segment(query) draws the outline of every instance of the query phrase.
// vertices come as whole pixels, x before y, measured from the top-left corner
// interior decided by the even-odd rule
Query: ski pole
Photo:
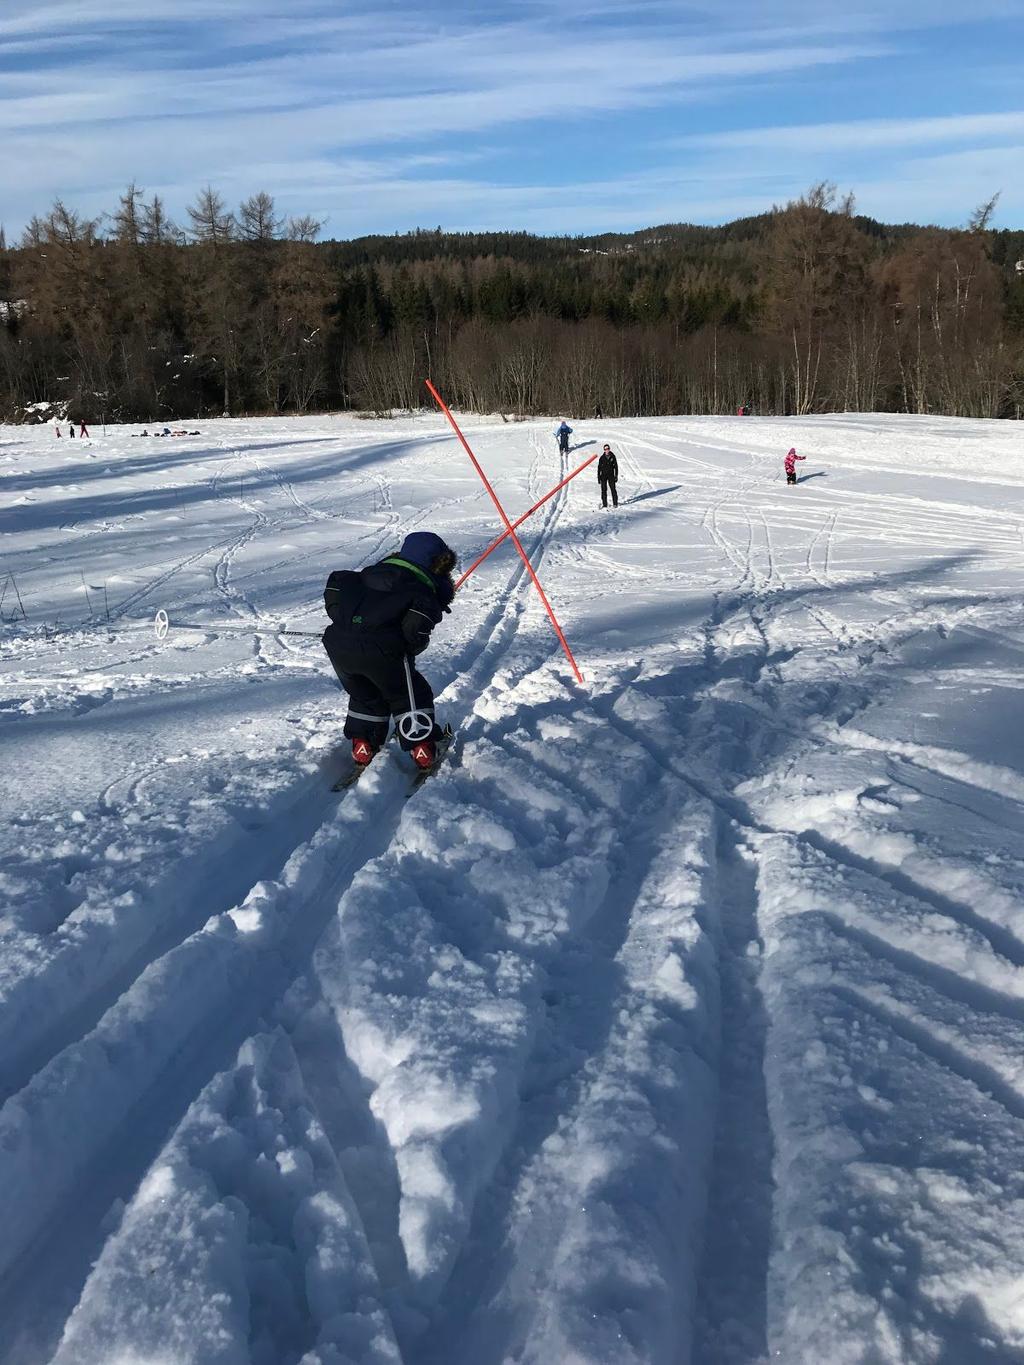
[[[412,679],[412,669],[407,654],[403,659],[410,710],[404,715],[396,718],[399,733],[407,742],[414,743],[427,738],[434,731],[434,719],[427,711],[417,708]]]
[[[247,626],[233,623],[217,624],[203,624],[178,621],[171,622],[165,609],[159,609],[154,619],[154,629],[157,640],[162,640],[166,637],[171,627],[177,630],[190,630],[211,633],[231,633],[254,634],[261,630],[278,635],[317,638],[322,636],[322,631],[279,629],[272,626]]]

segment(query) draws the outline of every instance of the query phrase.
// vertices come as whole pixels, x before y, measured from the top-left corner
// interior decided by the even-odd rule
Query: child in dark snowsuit
[[[597,475],[601,490],[602,506],[607,508],[607,495],[610,488],[614,508],[618,506],[617,490],[618,468],[617,459],[609,445],[605,444],[598,466]]]
[[[795,461],[804,461],[806,457],[797,455],[795,448],[791,448],[785,458],[784,465],[787,484],[795,485],[798,482],[795,467]]]
[[[399,553],[358,572],[343,570],[330,573],[324,593],[325,605],[332,622],[323,635],[323,643],[337,675],[350,700],[343,733],[352,741],[354,762],[367,765],[387,739],[390,719],[395,718],[400,743],[420,768],[431,768],[436,758],[436,741],[443,733],[435,718],[433,693],[429,683],[413,666],[410,659],[426,648],[433,628],[449,609],[454,596],[453,572],[457,557],[439,536],[429,532],[416,532],[406,536]]]

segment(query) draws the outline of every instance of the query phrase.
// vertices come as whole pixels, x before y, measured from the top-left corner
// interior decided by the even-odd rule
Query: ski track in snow
[[[578,423],[569,460],[558,455],[549,424],[467,419],[467,434],[513,516],[607,438],[621,460],[620,509],[601,510],[592,468],[555,495],[519,532],[587,676],[575,685],[515,550],[505,545],[469,580],[423,662],[458,737],[447,765],[410,801],[398,758],[383,754],[355,788],[336,796],[343,705],[317,641],[279,635],[282,622],[314,627],[328,569],[376,561],[414,528],[438,528],[470,559],[496,534],[491,503],[440,419],[421,415],[385,425],[338,418],[206,423],[209,438],[143,444],[117,428],[68,455],[42,430],[7,430],[0,451],[0,513],[30,620],[0,629],[0,731],[9,779],[0,922],[0,1360],[15,1365],[403,1362],[418,1365],[584,1362],[720,1365],[1015,1361],[1024,1357],[1024,920],[1021,565],[1024,467],[1012,424],[906,418],[670,419]],[[160,604],[188,624],[159,644],[142,616]],[[791,443],[809,457],[795,490],[781,483],[781,457]]]

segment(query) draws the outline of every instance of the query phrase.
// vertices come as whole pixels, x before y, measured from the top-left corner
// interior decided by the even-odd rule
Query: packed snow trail
[[[328,569],[375,561],[415,528],[440,530],[469,559],[495,536],[493,508],[439,417],[375,424],[342,418],[205,423],[202,438],[141,442],[121,428],[67,452],[44,430],[0,428],[0,525],[29,621],[5,620],[0,637],[0,724],[5,766],[0,939],[0,1361],[161,1362],[669,1363],[1014,1361],[1024,1356],[1024,1084],[1023,611],[1024,466],[1014,425],[910,418],[664,419],[575,424],[572,464],[608,439],[622,467],[619,511],[600,510],[596,481],[583,474],[524,525],[524,538],[588,680],[576,687],[522,565],[507,546],[473,574],[423,660],[460,739],[447,765],[408,802],[408,775],[386,755],[347,793],[328,791],[341,766],[343,704],[318,643],[278,633],[322,623],[320,592]],[[467,434],[512,515],[567,473],[548,426],[467,418]],[[158,605],[210,629],[155,641],[145,619]],[[792,443],[808,457],[795,490],[782,483],[781,458]]]

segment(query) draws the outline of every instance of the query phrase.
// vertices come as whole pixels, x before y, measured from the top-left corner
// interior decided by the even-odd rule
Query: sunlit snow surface
[[[890,417],[577,421],[568,465],[560,463],[550,422],[466,419],[467,434],[511,512],[519,513],[607,439],[620,457],[622,507],[604,512],[590,470],[524,526],[524,536],[587,678],[578,688],[513,550],[506,545],[469,581],[422,662],[460,736],[450,765],[407,802],[409,774],[389,755],[342,796],[328,790],[343,768],[343,703],[317,639],[278,633],[322,627],[321,587],[329,569],[374,562],[414,529],[438,530],[469,560],[495,533],[495,511],[440,418],[336,419],[199,422],[199,437],[135,438],[126,427],[59,444],[50,428],[0,428],[0,772],[0,1360],[65,1365],[469,1365],[657,1362],[959,1365],[1024,1359],[1024,429],[1019,424]],[[194,626],[157,641],[149,624],[157,607]],[[792,443],[806,456],[796,489],[785,486],[781,460]]]

